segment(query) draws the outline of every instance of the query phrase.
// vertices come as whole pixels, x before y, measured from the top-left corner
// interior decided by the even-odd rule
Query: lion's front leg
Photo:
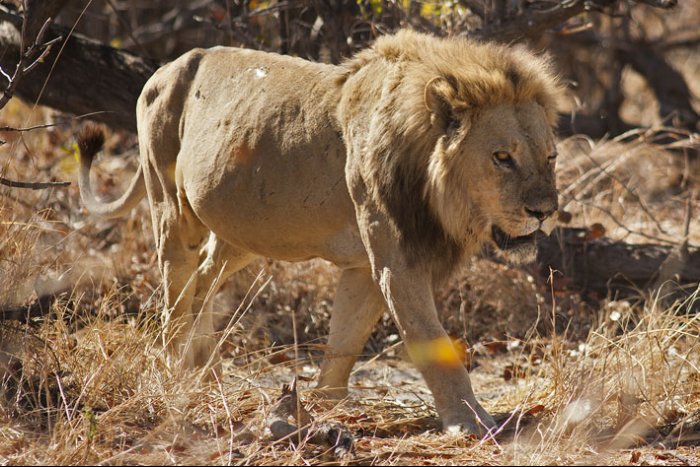
[[[449,337],[440,322],[435,307],[432,287],[433,281],[430,265],[417,262],[409,264],[388,218],[386,210],[374,203],[364,190],[363,184],[357,183],[352,193],[356,206],[358,224],[371,266],[373,279],[379,287],[411,358],[423,376],[433,395],[438,413],[446,430],[457,428],[480,436],[496,425],[495,421],[478,403],[473,393],[469,376],[456,351],[449,343]]]
[[[434,397],[437,410],[440,416],[445,430],[460,429],[480,436],[496,425],[494,419],[483,409],[474,396],[469,376],[438,317],[433,298],[431,282],[423,272],[404,270],[394,273],[388,266],[377,271],[376,277],[411,358],[421,372]]]

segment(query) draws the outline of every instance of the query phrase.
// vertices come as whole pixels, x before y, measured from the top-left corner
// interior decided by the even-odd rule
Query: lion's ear
[[[431,123],[446,133],[456,130],[461,124],[462,115],[466,109],[467,106],[459,104],[456,96],[457,92],[453,84],[443,77],[435,77],[428,82],[425,87],[424,94],[425,105],[431,114]]]

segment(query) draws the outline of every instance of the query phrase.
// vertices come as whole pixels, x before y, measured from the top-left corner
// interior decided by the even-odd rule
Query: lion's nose
[[[548,209],[545,211],[527,208],[524,210],[528,213],[527,214],[538,219],[539,221],[543,221],[552,215],[556,210],[557,209]]]

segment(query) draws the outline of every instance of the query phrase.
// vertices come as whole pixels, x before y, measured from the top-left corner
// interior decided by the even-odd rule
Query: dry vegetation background
[[[318,403],[311,394],[325,340],[337,270],[325,261],[291,264],[259,260],[230,281],[216,298],[225,374],[213,384],[202,384],[198,374],[173,373],[166,366],[159,344],[157,313],[163,301],[146,203],[120,221],[97,221],[83,209],[75,183],[69,187],[34,191],[0,186],[0,366],[3,377],[0,402],[0,464],[316,464],[320,463],[454,465],[533,464],[698,465],[700,456],[700,323],[697,284],[678,294],[673,284],[624,296],[583,293],[568,286],[566,277],[533,267],[513,268],[483,256],[472,261],[437,292],[438,306],[450,334],[468,344],[464,353],[478,398],[504,425],[498,434],[482,440],[441,432],[428,389],[406,358],[392,323],[387,316],[372,336],[351,378],[351,397],[334,408]],[[676,148],[697,145],[697,135],[680,132],[673,142],[655,140],[670,120],[661,115],[656,97],[636,72],[627,67],[620,70],[621,120],[632,127],[619,135],[594,138],[583,135],[561,137],[558,173],[562,205],[571,216],[570,225],[632,243],[681,244],[686,234],[689,245],[700,245],[697,209],[698,164],[696,153]],[[182,2],[139,16],[145,2],[116,0],[92,4],[78,29],[93,37],[167,60],[194,45],[235,42],[262,48],[280,47],[264,38],[265,27],[280,28],[272,19],[234,30],[210,25],[223,11],[197,1],[199,20]],[[77,180],[75,136],[84,121],[14,98],[0,112],[0,126],[22,128],[60,121],[60,125],[28,132],[0,131],[0,176],[15,180]],[[339,457],[327,445],[272,440],[265,423],[282,385],[298,377],[302,401],[318,423],[327,420],[344,424],[356,438],[353,452]],[[136,165],[138,148],[133,134],[113,130],[95,170],[99,189],[106,198],[121,192]],[[662,16],[648,7],[635,7],[633,26],[651,38],[700,25],[700,2],[693,0]],[[584,48],[573,58],[561,42],[544,37],[566,73],[586,76],[604,62],[605,49]],[[667,51],[666,58],[685,77],[693,95],[691,105],[700,110],[700,46],[696,45]],[[570,108],[586,109],[606,86],[590,74],[590,83],[581,82]],[[431,19],[435,28],[449,28],[458,19],[443,12]],[[337,49],[318,47],[315,58],[332,60]],[[75,1],[63,14],[70,25],[80,12]],[[248,2],[249,10],[268,7]],[[368,33],[359,24],[356,37]],[[172,9],[171,24],[162,19]]]

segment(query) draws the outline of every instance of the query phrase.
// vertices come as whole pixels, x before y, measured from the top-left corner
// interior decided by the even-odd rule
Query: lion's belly
[[[210,230],[233,245],[261,256],[291,261],[322,257],[342,266],[363,266],[367,264],[367,257],[357,226],[354,208],[348,192],[345,177],[345,149],[335,132],[327,128],[320,130],[306,140],[298,140],[289,135],[296,132],[266,131],[258,138],[239,138],[234,135],[246,134],[247,128],[240,128],[232,133],[212,132],[219,143],[208,145],[195,138],[191,144],[186,144],[178,157],[178,170],[182,170],[181,183],[187,198],[195,213]]]
[[[277,184],[278,173],[266,178],[262,170],[256,173],[232,171],[220,183],[187,191],[188,197],[195,212],[205,225],[219,237],[241,249],[266,257],[290,261],[300,261],[320,256],[344,267],[364,266],[369,262],[356,224],[354,211],[345,187],[344,178],[338,183],[337,188],[326,191],[317,187],[326,187],[329,181],[327,174],[312,174],[308,177],[296,180],[292,186]]]
[[[289,58],[233,49],[212,49],[204,53],[183,110],[179,136],[181,144],[176,167],[179,188],[201,221],[219,237],[240,248],[262,256],[291,261],[322,257],[342,265],[367,265],[367,257],[356,225],[354,209],[346,187],[345,174],[346,152],[335,115],[339,91],[334,68]]]

